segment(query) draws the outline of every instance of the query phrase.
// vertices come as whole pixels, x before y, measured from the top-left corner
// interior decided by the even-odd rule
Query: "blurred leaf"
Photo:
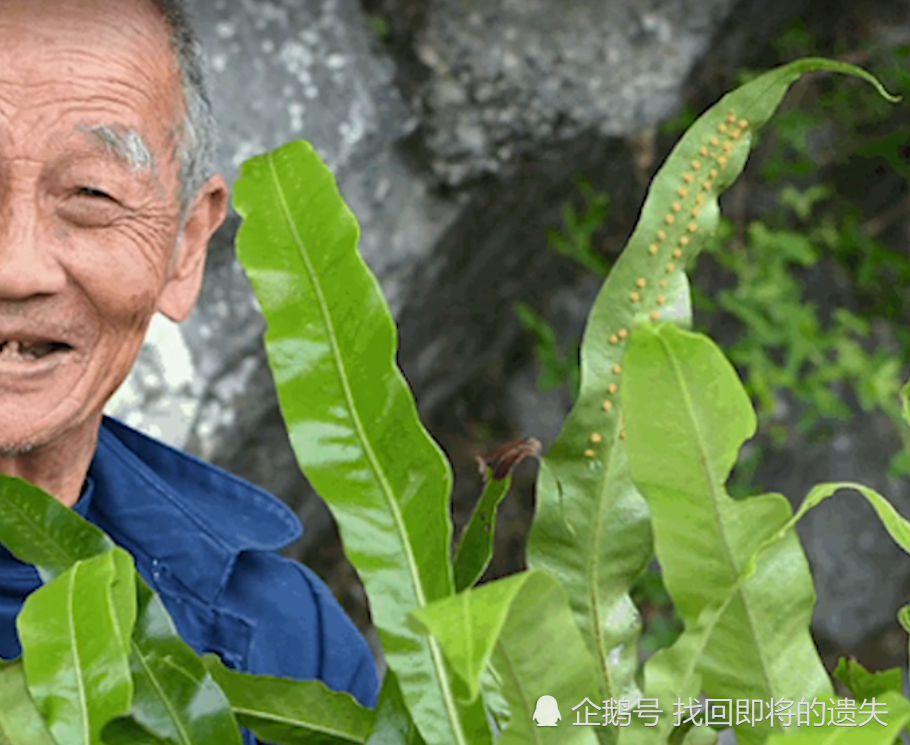
[[[702,726],[692,726],[682,739],[682,745],[714,745],[718,740],[718,732],[710,727]]]
[[[288,433],[302,472],[330,506],[338,522],[345,549],[364,582],[389,667],[395,671],[404,698],[427,743],[488,743],[491,738],[482,707],[464,710],[455,699],[438,645],[406,624],[408,612],[453,593],[453,578],[450,560],[451,526],[448,513],[452,478],[449,463],[421,425],[412,396],[395,362],[396,330],[378,284],[357,251],[358,225],[339,193],[332,174],[307,142],[294,142],[245,163],[234,189],[234,205],[244,220],[237,237],[238,256],[247,271],[268,322],[265,343]]]
[[[910,702],[898,693],[886,691],[877,701],[884,706],[885,715],[880,708],[876,719],[866,720],[869,715],[868,710],[864,713],[858,709],[862,704],[857,702],[856,715],[857,726],[828,726],[816,729],[814,725],[810,731],[800,730],[784,735],[775,734],[767,740],[766,745],[892,745],[900,735],[900,731],[910,720]],[[861,727],[859,722],[866,722]],[[884,726],[878,722],[884,722]]]
[[[0,745],[57,745],[38,709],[29,694],[21,660],[11,664],[4,664],[0,669],[0,736]]]
[[[673,117],[662,122],[659,126],[659,130],[662,135],[673,136],[679,136],[696,121],[698,115],[694,108],[689,104],[684,104],[677,114]]]
[[[102,734],[102,740],[105,745],[176,745],[174,740],[162,738],[149,730],[131,716],[124,716],[111,721],[104,728]]]
[[[562,209],[563,231],[548,230],[548,238],[551,245],[558,253],[572,259],[593,273],[605,277],[609,272],[609,263],[594,247],[592,242],[595,235],[603,226],[608,216],[610,204],[609,196],[592,188],[586,181],[582,180],[577,183],[584,202],[582,210],[578,211],[570,204],[566,204]]]
[[[132,557],[122,549],[116,548],[103,554],[77,562],[51,582],[39,588],[28,596],[17,618],[17,627],[23,650],[22,659],[30,693],[44,716],[54,737],[64,743],[89,745],[98,741],[104,724],[129,710],[133,692],[128,660],[130,634],[136,619],[135,576]]]
[[[900,694],[902,690],[902,669],[898,668],[875,672],[871,672],[855,659],[843,657],[839,660],[833,675],[839,681],[849,690],[853,698],[861,701],[877,698],[889,690]]]
[[[376,713],[363,707],[349,694],[332,691],[323,682],[316,680],[296,680],[263,676],[256,676],[227,669],[216,655],[208,654],[203,659],[204,665],[228,698],[239,724],[250,729],[263,741],[293,745],[328,745],[347,743],[365,743]]]
[[[828,184],[816,184],[807,189],[801,190],[791,185],[787,185],[781,190],[779,197],[782,205],[790,208],[801,222],[805,223],[810,220],[813,208],[819,203],[831,198],[832,190]]]
[[[572,348],[564,354],[559,348],[556,333],[552,326],[530,306],[517,301],[514,305],[515,313],[525,329],[531,333],[535,340],[535,356],[541,369],[537,384],[538,388],[543,391],[554,390],[566,384],[572,396],[576,395],[578,374],[577,349]]]
[[[400,691],[395,674],[391,671],[387,671],[383,681],[372,729],[365,745],[424,745],[424,742],[409,715]]]
[[[855,491],[864,497],[876,513],[885,529],[893,540],[906,552],[910,554],[910,522],[901,516],[887,499],[871,488],[852,482],[828,482],[814,486],[801,504],[797,512],[784,529],[789,529],[810,510],[817,506],[826,499],[843,490]]]
[[[494,737],[498,737],[499,733],[508,726],[511,719],[511,709],[503,693],[502,680],[491,665],[484,670],[481,679],[481,690],[485,706],[494,723]]]
[[[904,631],[910,634],[910,605],[904,605],[898,610],[897,619]],[[908,652],[910,652],[910,644],[908,644]]]
[[[900,392],[901,409],[903,418],[906,424],[910,427],[910,379],[901,387]]]

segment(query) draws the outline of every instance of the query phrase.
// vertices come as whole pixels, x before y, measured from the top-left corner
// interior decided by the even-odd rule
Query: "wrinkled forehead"
[[[0,148],[10,149],[26,158],[36,156],[38,146],[56,150],[74,145],[92,147],[138,170],[148,168],[176,149],[183,119],[183,99],[180,73],[166,22],[149,1],[139,0],[0,0]]]

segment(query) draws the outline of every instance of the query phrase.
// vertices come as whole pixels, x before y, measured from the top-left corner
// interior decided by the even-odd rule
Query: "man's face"
[[[197,244],[217,226],[190,223],[181,239],[177,148],[182,120],[182,88],[164,24],[142,0],[80,0],[64,3],[51,0],[1,0],[0,13],[0,453],[12,454],[40,447],[68,434],[95,429],[105,402],[129,372],[156,309],[180,321],[194,303],[202,270]],[[223,213],[222,209],[210,208],[207,217],[215,224]]]

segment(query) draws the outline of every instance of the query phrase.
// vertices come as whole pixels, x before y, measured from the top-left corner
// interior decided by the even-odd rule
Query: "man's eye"
[[[92,198],[104,199],[114,201],[112,196],[105,192],[95,188],[82,186],[78,190],[78,194],[81,196],[86,196]]]
[[[74,186],[58,204],[57,210],[61,218],[78,227],[91,228],[101,228],[109,226],[115,222],[124,212],[124,207],[116,198],[106,191],[89,186]]]

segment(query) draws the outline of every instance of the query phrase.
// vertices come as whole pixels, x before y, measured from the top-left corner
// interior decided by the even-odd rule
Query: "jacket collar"
[[[292,510],[272,495],[218,468],[148,437],[109,417],[105,417],[100,432],[97,451],[89,472],[94,491],[90,510],[94,521],[140,560],[145,559],[154,567],[169,572],[188,590],[206,602],[213,602],[226,584],[238,555],[244,551],[275,551],[300,538],[302,526]]]

